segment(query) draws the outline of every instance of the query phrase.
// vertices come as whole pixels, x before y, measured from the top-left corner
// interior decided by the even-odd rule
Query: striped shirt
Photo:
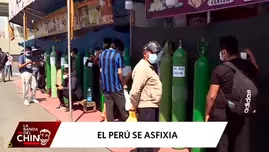
[[[123,87],[120,81],[118,74],[118,69],[123,68],[123,62],[122,57],[120,53],[113,49],[106,49],[108,50],[104,50],[99,56],[99,62],[101,74],[101,86],[104,91],[109,93],[114,92],[118,92],[123,90]]]

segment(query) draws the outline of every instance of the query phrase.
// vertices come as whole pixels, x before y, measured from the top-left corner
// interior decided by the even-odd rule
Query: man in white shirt
[[[9,53],[9,52],[6,53],[8,57],[7,63],[6,61],[5,66],[5,71],[6,75],[4,76],[7,76],[8,72],[9,69],[10,71],[11,77],[12,75],[12,62],[13,64],[12,60],[13,62],[13,58]]]

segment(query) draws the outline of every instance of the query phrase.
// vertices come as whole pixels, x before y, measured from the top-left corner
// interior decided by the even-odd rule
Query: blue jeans
[[[5,65],[5,77],[6,77],[8,73],[8,69],[9,70],[11,77],[12,75],[12,66],[10,65]]]

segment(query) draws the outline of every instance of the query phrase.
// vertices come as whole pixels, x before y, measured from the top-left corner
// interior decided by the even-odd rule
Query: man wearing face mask
[[[68,73],[68,65],[65,65],[64,72],[63,70],[64,75],[63,76],[63,80],[62,85],[56,85],[57,89],[57,95],[60,102],[60,106],[56,108],[59,109],[66,109],[66,112],[70,111],[69,110],[67,106],[66,108],[64,101],[64,97],[68,99],[69,99],[69,91],[67,90],[71,89],[72,93],[71,97],[72,99],[72,101],[81,101],[83,100],[83,96],[81,87],[79,87],[77,80],[76,73],[74,72],[71,74]],[[71,88],[68,87],[68,84],[70,78],[71,80]]]
[[[133,105],[134,110],[136,110],[138,114],[138,121],[158,121],[158,114],[162,93],[162,84],[157,74],[154,70],[153,68],[153,64],[157,63],[158,59],[157,53],[158,54],[162,49],[162,47],[155,41],[151,41],[145,46],[144,47],[143,57],[135,67],[132,74],[133,82],[132,87],[130,92],[131,102]]]
[[[123,59],[121,54],[118,50],[123,47],[124,49],[124,47],[123,43],[119,43],[115,41],[111,47],[111,48],[104,50],[99,56],[99,62],[101,78],[101,87],[104,94],[105,100],[105,105],[107,121],[114,121],[114,112],[116,108],[120,114],[120,121],[125,121],[128,117],[128,113],[125,109],[125,100],[123,92],[123,90],[125,86],[123,78],[123,74],[122,70],[123,66]]]
[[[147,122],[154,121],[152,122],[158,121],[159,115],[158,116],[159,111],[159,107],[161,99],[162,93],[162,84],[158,76],[153,67],[153,65],[157,63],[158,61],[158,55],[157,55],[162,49],[162,47],[155,41],[150,41],[145,47],[144,45],[143,57],[135,67],[133,70],[132,74],[133,82],[132,87],[130,93],[130,97],[133,108],[132,110],[136,111],[138,115],[138,121],[143,122],[143,121]],[[139,148],[138,147],[137,152],[152,152],[155,150],[152,148]]]
[[[32,91],[31,94],[32,94],[30,100],[28,98],[28,92],[30,89],[30,87],[35,88],[36,88],[36,81],[33,81],[33,69],[32,65],[36,63],[32,61],[31,52],[31,48],[28,47],[20,57],[19,56],[18,66],[21,73],[21,77],[22,81],[24,104],[29,106],[30,102],[38,103],[37,99],[36,101],[35,98],[35,91]]]
[[[235,71],[228,66],[223,63],[215,68],[213,72],[212,72],[210,89],[207,96],[206,115],[206,121],[228,121],[228,124],[216,148],[207,150],[214,152],[249,152],[250,148],[249,146],[250,144],[250,118],[246,116],[242,116],[232,112],[230,108],[233,104],[229,101],[228,104],[226,99],[233,99],[232,92],[233,83]],[[219,54],[220,60],[224,62],[230,62],[241,71],[246,76],[251,80],[254,81],[258,73],[258,69],[248,60],[241,59],[238,55],[238,44],[237,39],[233,36],[228,36],[226,37],[221,37],[220,42],[220,46],[221,50]]]

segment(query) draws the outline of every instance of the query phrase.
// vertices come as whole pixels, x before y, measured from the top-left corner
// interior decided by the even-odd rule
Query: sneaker
[[[28,99],[24,100],[24,104],[27,106],[31,105],[30,104],[28,100],[26,100]]]
[[[66,106],[65,111],[66,112],[70,112],[69,106],[68,109]],[[72,111],[74,111],[73,108]]]
[[[63,105],[58,105],[60,106],[56,107],[56,109],[60,109],[62,106]]]
[[[32,102],[37,103],[39,103],[39,101],[35,99],[32,99]]]
[[[56,109],[61,110],[65,110],[67,108],[63,105],[58,105],[60,106],[56,107]]]

